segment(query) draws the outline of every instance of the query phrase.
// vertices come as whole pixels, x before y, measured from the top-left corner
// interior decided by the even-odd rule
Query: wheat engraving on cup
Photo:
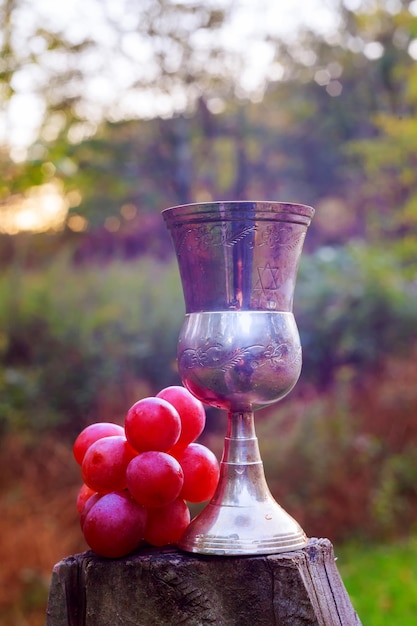
[[[250,235],[256,235],[247,242],[249,249],[263,246],[272,247],[279,246],[291,250],[303,245],[306,232],[296,232],[292,229],[279,225],[261,225],[241,226],[239,231],[226,221],[212,225],[202,224],[204,225],[187,226],[174,232],[173,236],[178,256],[182,254],[184,248],[189,252],[203,250],[213,246],[221,246],[232,247],[246,238]]]

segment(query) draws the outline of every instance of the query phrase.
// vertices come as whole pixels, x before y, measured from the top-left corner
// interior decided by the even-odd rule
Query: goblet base
[[[184,551],[210,555],[221,555],[225,556],[273,554],[301,549],[307,545],[307,538],[303,530],[295,520],[270,496],[262,502],[257,502],[250,506],[230,506],[210,502],[196,518],[190,523],[178,546]]]
[[[253,411],[230,411],[228,415],[228,428],[224,443],[223,455],[220,467],[220,475],[217,489],[211,501],[191,522],[180,541],[179,547],[186,551],[204,554],[232,556],[271,554],[301,549],[307,545],[307,537],[297,522],[276,502],[267,485],[257,439],[255,432]]]

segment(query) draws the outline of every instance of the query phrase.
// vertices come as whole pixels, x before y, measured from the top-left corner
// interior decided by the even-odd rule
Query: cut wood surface
[[[54,567],[48,601],[46,626],[202,626],[212,624],[221,626],[360,626],[360,621],[351,603],[336,566],[332,544],[326,539],[310,539],[307,547],[301,550],[273,555],[234,557],[194,555],[169,548],[142,548],[129,556],[118,559],[101,558],[90,551],[66,558]]]

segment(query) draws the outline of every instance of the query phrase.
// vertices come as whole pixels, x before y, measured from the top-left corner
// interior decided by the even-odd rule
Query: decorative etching
[[[283,278],[282,274],[283,274],[282,268],[278,267],[273,267],[270,263],[266,263],[264,267],[257,268],[258,275],[258,279],[254,287],[255,290],[260,290],[265,296],[269,292],[278,290],[282,284]]]
[[[302,246],[305,236],[305,229],[294,232],[294,227],[290,227],[280,224],[254,224],[237,228],[236,223],[220,222],[213,224],[201,224],[194,226],[187,225],[185,229],[173,230],[177,255],[180,256],[185,247],[188,251],[206,250],[212,247],[224,246],[230,248],[252,235],[250,239],[245,242],[249,249],[265,246],[272,248],[278,247],[290,250],[295,250]]]
[[[259,239],[258,246],[267,246],[271,248],[279,247],[292,250],[298,249],[299,246],[303,244],[306,233],[305,229],[294,233],[294,227],[290,227],[276,224],[267,224],[259,229]]]
[[[216,343],[202,347],[192,348],[185,349],[180,356],[180,367],[185,369],[204,368],[208,368],[215,369],[219,371],[226,372],[240,365],[250,366],[253,370],[267,365],[273,369],[278,369],[284,366],[290,368],[301,362],[301,347],[295,349],[291,343],[284,343],[272,342],[266,345],[256,344],[249,346],[236,348],[232,350],[226,348],[220,343]]]
[[[272,265],[268,262],[262,266],[257,268],[257,279],[252,290],[251,305],[254,308],[274,310],[278,307],[278,293],[283,289],[287,279],[287,266],[276,266]]]

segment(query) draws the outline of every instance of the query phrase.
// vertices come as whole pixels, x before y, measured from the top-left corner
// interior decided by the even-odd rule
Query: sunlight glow
[[[417,60],[417,39],[413,39],[410,43],[408,47],[408,52],[412,59]]]
[[[50,230],[58,230],[62,229],[68,210],[68,204],[57,184],[50,183],[42,186],[32,188],[27,192],[23,198],[19,196],[10,197],[7,201],[0,204],[0,233],[11,234],[15,234],[22,231],[31,232],[44,232]]]
[[[88,220],[83,216],[76,214],[69,216],[67,223],[68,227],[74,232],[83,232],[87,229],[88,225]]]
[[[373,41],[366,44],[365,43],[364,52],[368,59],[373,60],[379,59],[383,56],[384,50],[384,46],[378,41]]]

